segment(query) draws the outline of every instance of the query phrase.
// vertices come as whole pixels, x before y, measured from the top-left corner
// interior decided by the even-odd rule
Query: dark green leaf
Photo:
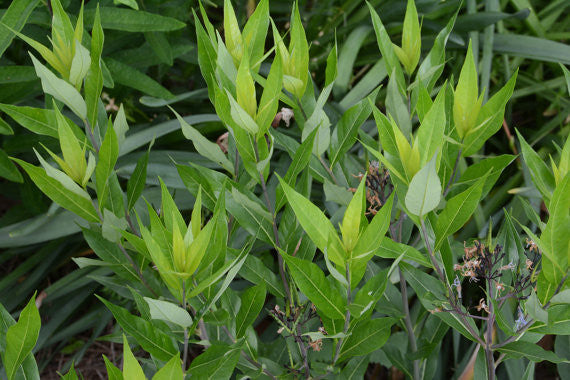
[[[288,255],[281,251],[283,257],[298,287],[316,307],[322,313],[329,318],[336,319],[344,319],[345,302],[338,290],[332,288],[319,267],[314,263]]]
[[[39,0],[13,0],[10,4],[0,20],[0,58],[10,45],[15,35],[7,27],[11,28],[17,32],[20,32],[26,23],[29,17],[39,2]]]
[[[131,32],[171,31],[183,28],[186,24],[174,18],[151,13],[143,11],[137,11],[128,9],[111,7],[101,7],[100,12],[102,25],[104,29],[110,29]],[[95,15],[95,9],[88,9],[84,11],[85,26],[92,26]]]
[[[266,292],[266,288],[264,283],[248,288],[241,296],[241,305],[238,313],[235,318],[236,324],[236,338],[239,339],[244,335],[247,328],[255,321],[265,302]]]
[[[6,347],[3,357],[4,367],[9,380],[14,379],[18,369],[23,363],[27,356],[29,355],[36,344],[39,334],[41,323],[39,312],[35,303],[35,293],[34,295],[20,314],[19,318],[17,323],[7,328],[6,335]]]
[[[23,167],[34,182],[50,199],[81,217],[91,222],[99,222],[99,217],[91,201],[78,194],[68,191],[64,188],[59,181],[48,176],[43,168],[36,167],[24,161],[14,158],[13,160]]]
[[[344,340],[340,348],[340,355],[338,359],[341,362],[355,356],[365,355],[382,347],[387,341],[390,335],[391,327],[396,321],[394,318],[378,318],[371,320],[362,322],[355,325],[349,337]]]
[[[123,307],[117,306],[102,298],[97,296],[107,307],[113,314],[119,324],[127,334],[131,335],[141,346],[145,350],[155,357],[160,360],[167,361],[171,359],[173,355],[178,354],[178,351],[171,338],[162,331],[157,328],[150,322],[131,314]]]
[[[515,358],[525,358],[535,362],[540,362],[546,360],[555,363],[559,363],[567,361],[560,358],[553,352],[544,350],[543,348],[535,344],[528,342],[521,341],[517,341],[508,344],[502,347],[497,349],[500,352],[507,354],[507,356]]]

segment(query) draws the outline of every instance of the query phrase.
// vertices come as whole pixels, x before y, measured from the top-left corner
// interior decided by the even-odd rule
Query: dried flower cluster
[[[366,197],[369,204],[368,213],[374,215],[378,212],[379,208],[382,207],[388,197],[389,197],[393,190],[393,186],[390,181],[390,176],[388,170],[380,165],[378,161],[370,161],[368,165],[366,180]],[[364,176],[361,172],[356,177],[360,179]],[[350,188],[350,189],[353,193],[357,190],[354,188]]]

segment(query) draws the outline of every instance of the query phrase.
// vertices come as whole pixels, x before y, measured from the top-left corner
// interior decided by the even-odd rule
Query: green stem
[[[348,285],[347,288],[347,308],[345,316],[345,320],[343,332],[345,336],[348,331],[350,324],[350,316],[351,316],[350,312],[349,307],[351,303],[351,278],[349,264],[347,261],[346,266],[346,277]],[[341,348],[344,341],[344,337],[341,337],[337,343],[336,350],[332,365],[334,367],[340,355]]]
[[[184,331],[184,338],[183,359],[183,371],[186,371],[188,353],[188,349],[189,335],[188,330],[185,326]],[[184,310],[186,310],[186,282],[184,279],[182,282],[182,305]]]
[[[425,246],[428,251],[430,260],[440,280],[446,287],[448,294],[448,299],[450,303],[454,310],[459,310],[460,312],[460,307],[457,303],[453,292],[436,259],[433,251],[428,239],[427,230],[424,222],[422,216],[420,216],[420,221],[422,236],[423,237]],[[462,321],[465,327],[469,332],[472,336],[481,346],[485,346],[485,343],[468,322],[467,317],[459,312],[455,314],[457,314]]]
[[[272,217],[272,225],[275,242],[275,246],[277,251],[277,255],[279,271],[286,295],[287,301],[287,307],[288,309],[292,308],[292,301],[290,289],[286,277],[284,267],[284,262],[279,250],[280,247],[279,236],[274,210],[269,198],[265,180],[263,173],[260,171],[259,173],[262,189],[268,210]],[[254,136],[254,147],[256,159],[256,166],[260,160],[257,141]]]

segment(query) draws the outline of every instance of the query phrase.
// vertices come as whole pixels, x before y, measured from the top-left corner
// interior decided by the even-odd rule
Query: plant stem
[[[448,294],[448,299],[451,305],[454,309],[459,310],[453,291],[450,286],[441,269],[435,258],[435,256],[428,239],[426,227],[422,217],[420,217],[421,230],[425,245],[428,251],[430,259],[432,265],[435,269],[441,282],[446,286]],[[460,312],[456,314],[458,314],[464,325],[464,326],[469,332],[472,336],[481,346],[485,346],[485,343],[468,322],[467,318]]]
[[[493,349],[497,349],[502,347],[506,345],[519,339],[522,334],[534,323],[534,319],[530,318],[529,321],[517,330],[514,335],[502,342],[492,346]],[[555,295],[559,293],[568,277],[568,269],[567,271],[561,280],[552,296],[549,300],[542,308],[547,309],[551,302],[552,298]]]
[[[414,332],[409,309],[408,303],[407,288],[407,284],[404,276],[399,266],[398,265],[398,269],[400,278],[400,285],[402,300],[404,311],[405,317],[404,319],[406,327],[411,348],[413,353],[417,352],[417,344]],[[419,359],[413,360],[413,366],[414,374],[413,376],[414,380],[421,380],[420,371],[420,363]]]
[[[321,156],[318,157],[320,162],[324,168],[330,176],[334,183],[338,186],[338,182],[331,168],[329,168],[329,167]]]
[[[459,162],[461,157],[462,151],[463,148],[460,148],[457,155],[455,162],[454,167],[448,182],[443,193],[443,197],[445,198],[445,197],[448,193],[452,184],[453,184],[454,178],[456,174]],[[461,140],[462,144],[463,140]]]
[[[99,147],[96,142],[94,137],[93,132],[89,123],[87,119],[84,119],[83,121],[87,135],[88,135],[92,145],[97,154],[99,153]]]
[[[346,336],[346,334],[350,325],[350,312],[349,308],[351,301],[351,282],[350,267],[348,261],[346,264],[346,277],[348,285],[347,288],[347,308],[345,316],[345,320],[343,332]],[[337,343],[336,350],[332,365],[334,367],[340,355],[340,351],[345,337],[341,337]]]
[[[407,285],[405,277],[399,266],[398,267],[403,308],[405,319],[404,318],[409,342],[413,353],[417,352],[417,344],[410,315],[407,291]],[[391,225],[390,228],[390,234],[393,240],[399,243],[401,242],[401,229],[403,220],[407,214],[401,213],[398,221],[399,227],[398,236]],[[414,369],[413,379],[418,380],[421,378],[420,373],[420,360],[418,359],[413,361],[413,371]]]
[[[277,255],[279,271],[286,295],[287,301],[287,307],[290,309],[292,306],[292,302],[290,289],[285,275],[284,264],[283,259],[278,249],[280,246],[279,237],[275,215],[272,204],[271,204],[268,193],[264,176],[262,172],[259,172],[262,189],[268,210],[272,217],[272,224],[274,237],[275,241],[275,245],[277,249]],[[256,159],[256,164],[260,161],[257,141],[254,136],[254,147]]]
[[[242,351],[241,350],[241,354],[246,360],[257,368],[262,370],[266,375],[275,380],[277,380],[277,377],[270,372],[265,368],[258,362],[253,359],[246,353]],[[225,325],[222,325],[222,329],[233,343],[237,343],[235,339],[231,333]]]
[[[493,339],[494,313],[492,280],[489,278],[487,278],[488,297],[487,298],[488,306],[489,310],[488,314],[486,336],[485,355],[487,364],[488,380],[495,380],[495,363],[493,355],[493,348],[492,350]]]
[[[183,359],[183,371],[186,371],[187,362],[188,350],[188,346],[189,336],[187,328],[185,326],[184,331],[184,338]],[[186,310],[186,281],[182,279],[182,305],[184,310]]]

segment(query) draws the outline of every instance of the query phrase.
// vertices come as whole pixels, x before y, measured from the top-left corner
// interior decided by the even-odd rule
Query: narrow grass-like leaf
[[[105,63],[110,71],[115,82],[132,88],[140,91],[146,94],[164,99],[172,99],[175,97],[172,93],[150,77],[138,70],[117,60],[110,58],[106,58]]]

